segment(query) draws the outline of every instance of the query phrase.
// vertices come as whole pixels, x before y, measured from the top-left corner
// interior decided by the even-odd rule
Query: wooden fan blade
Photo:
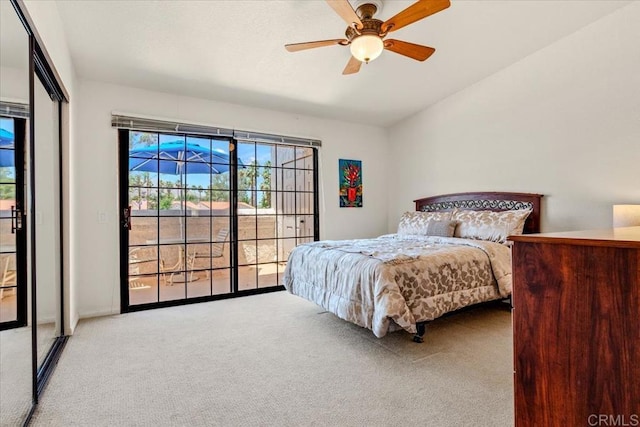
[[[359,72],[362,62],[361,62],[354,57],[352,55],[344,70],[342,74],[344,75],[353,74]]]
[[[321,47],[339,44],[344,45],[349,44],[348,40],[344,39],[334,39],[332,40],[326,40],[309,42],[289,44],[285,45],[286,50],[290,52],[295,52],[303,50]]]
[[[355,23],[358,29],[362,29],[363,25],[360,19],[352,7],[348,0],[326,0],[327,2],[342,19],[346,21],[349,26]]]
[[[435,49],[430,47],[425,46],[402,41],[400,40],[389,39],[384,41],[384,48],[394,52],[411,58],[420,61],[424,61],[432,55],[435,51]]]
[[[419,1],[408,7],[383,23],[381,29],[384,32],[388,32],[395,31],[405,26],[443,10],[450,6],[450,0],[419,0]]]

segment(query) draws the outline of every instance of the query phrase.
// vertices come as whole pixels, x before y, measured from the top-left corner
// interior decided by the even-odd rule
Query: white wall
[[[79,315],[83,317],[119,312],[119,254],[117,132],[109,126],[112,111],[168,118],[246,130],[251,130],[285,135],[317,138],[323,142],[320,151],[320,222],[321,238],[326,239],[371,237],[385,233],[387,226],[388,153],[387,132],[380,128],[290,114],[143,90],[110,84],[78,80],[76,101],[78,106],[77,145],[73,156],[79,160],[72,165],[75,180],[83,184],[73,189],[74,211],[74,225],[78,235],[74,252],[77,277]],[[361,159],[363,164],[364,208],[338,208],[338,158]],[[109,220],[105,223],[98,223],[98,212],[106,212]]]
[[[73,93],[75,77],[75,73],[65,36],[63,25],[55,2],[35,0],[24,0],[28,12],[44,45],[44,47],[49,55],[62,81],[70,95]]]
[[[20,69],[12,67],[0,66],[0,100],[24,104],[28,104],[29,100],[29,92],[28,65],[26,69]],[[27,52],[25,52],[25,56],[27,56]]]
[[[640,1],[629,5],[420,113],[390,128],[390,143],[394,150],[391,162],[394,173],[390,175],[389,231],[395,231],[401,212],[413,209],[412,200],[426,196],[454,192],[491,190],[544,193],[542,227],[544,231],[572,230],[610,227],[612,222],[611,206],[615,203],[640,203],[640,48]]]

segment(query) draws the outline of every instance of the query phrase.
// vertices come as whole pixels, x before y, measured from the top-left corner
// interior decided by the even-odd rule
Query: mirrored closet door
[[[62,287],[61,274],[61,216],[60,179],[59,102],[52,98],[38,77],[34,81],[34,131],[35,143],[33,147],[33,170],[28,179],[28,191],[31,196],[28,203],[28,212],[32,213],[32,220],[29,225],[29,231],[34,233],[35,264],[34,281],[36,288],[35,318],[37,323],[37,360],[38,370],[42,369],[48,354],[58,337],[62,335],[61,291]]]
[[[61,105],[68,97],[21,0],[0,1],[0,426],[17,426],[26,424],[66,342],[63,318],[64,314],[62,221],[63,215],[61,136]]]
[[[30,290],[27,279],[26,252],[26,231],[24,218],[25,196],[24,176],[25,168],[25,147],[29,138],[30,56],[29,36],[10,2],[0,1],[0,8],[0,426],[21,425],[31,411],[33,394],[32,355],[32,332],[30,318]]]

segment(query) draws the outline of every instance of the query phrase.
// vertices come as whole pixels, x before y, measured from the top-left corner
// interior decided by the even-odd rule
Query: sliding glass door
[[[26,259],[26,231],[24,220],[24,151],[26,136],[26,119],[0,116],[0,330],[8,329],[27,325],[27,300]]]
[[[317,236],[316,185],[316,152],[314,148],[236,140],[230,137],[206,137],[186,134],[142,132],[120,130],[121,165],[127,165],[121,171],[121,259],[122,295],[121,308],[123,312],[281,289],[280,282],[290,250],[300,243],[314,240]]]
[[[289,253],[297,244],[313,241],[315,233],[315,181],[314,148],[251,142],[238,142],[238,163],[245,166],[238,171],[238,245],[239,251],[238,286],[239,290],[265,288],[279,285]]]
[[[230,155],[231,140],[227,139],[213,139],[180,135],[139,132],[126,132],[128,149],[127,189],[128,198],[123,212],[126,228],[127,293],[129,306],[140,306],[228,293],[232,291],[231,284],[229,237],[231,232],[230,173],[232,159]]]

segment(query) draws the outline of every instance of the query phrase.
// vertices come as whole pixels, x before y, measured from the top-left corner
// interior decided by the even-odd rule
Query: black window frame
[[[119,207],[120,225],[119,229],[120,245],[120,312],[124,313],[204,302],[272,292],[284,290],[284,286],[280,285],[243,290],[239,289],[239,268],[248,264],[239,265],[238,259],[239,243],[245,241],[238,238],[238,182],[238,144],[247,143],[291,146],[297,146],[288,140],[281,142],[275,140],[261,141],[244,138],[240,139],[229,135],[208,135],[216,139],[227,139],[233,147],[230,151],[231,160],[230,175],[230,222],[231,228],[228,243],[230,247],[230,257],[231,289],[229,293],[192,297],[162,301],[158,298],[155,302],[131,305],[129,295],[129,250],[130,246],[129,235],[129,229],[131,220],[129,206],[129,150],[130,132],[135,131],[156,133],[160,135],[175,135],[181,137],[202,137],[202,133],[191,133],[186,129],[172,133],[167,129],[151,129],[151,125],[146,129],[137,129],[127,125],[126,121],[119,121],[115,117],[112,123],[118,130],[118,155]],[[319,207],[319,151],[317,145],[308,144],[304,147],[311,149],[312,156],[313,186],[313,236],[305,236],[305,242],[311,238],[315,241],[319,240],[320,230]],[[256,265],[260,265],[256,256]],[[277,236],[271,239],[262,240],[276,240]],[[258,242],[256,228],[256,242]],[[178,129],[177,124],[173,129]]]

